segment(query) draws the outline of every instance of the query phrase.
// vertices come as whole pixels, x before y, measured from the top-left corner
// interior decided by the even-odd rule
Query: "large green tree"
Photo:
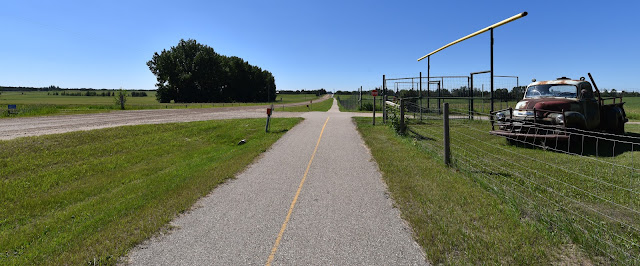
[[[275,80],[272,74],[248,63],[239,57],[228,57],[217,54],[211,47],[200,44],[191,39],[186,41],[182,39],[178,45],[168,50],[164,50],[160,53],[154,53],[153,58],[147,64],[157,79],[157,92],[156,96],[159,102],[206,102],[239,101],[245,102],[270,101],[275,98]]]

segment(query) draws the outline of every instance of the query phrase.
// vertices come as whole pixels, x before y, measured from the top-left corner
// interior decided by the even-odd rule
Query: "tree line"
[[[81,92],[83,91],[71,91],[71,92],[64,90],[60,91],[62,92],[56,91],[52,92],[48,92],[47,95],[62,96],[98,96],[105,97],[116,96],[116,95],[115,91],[103,91],[99,92],[90,90],[91,91],[87,91]],[[131,97],[146,97],[149,95],[145,92],[141,92],[133,91],[130,94]]]
[[[187,40],[181,39],[177,45],[154,55],[147,65],[151,71],[156,77],[157,81],[156,85],[157,89],[156,97],[159,102],[166,103],[171,101],[178,102],[268,102],[275,100],[276,85],[274,77],[271,72],[252,65],[238,57],[221,55],[215,52],[213,48],[199,43],[192,39]]]

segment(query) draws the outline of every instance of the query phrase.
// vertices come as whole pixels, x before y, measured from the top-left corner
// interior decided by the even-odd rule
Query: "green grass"
[[[373,100],[374,97],[369,94],[364,94],[363,92],[362,99],[362,110],[360,107],[361,105],[359,101],[358,102],[359,95],[337,95],[335,96],[338,100],[339,107],[341,112],[372,112],[366,110],[368,104],[370,106],[368,110],[372,110]],[[376,110],[381,111],[382,96],[376,98]]]
[[[428,260],[434,264],[547,264],[564,260],[557,254],[572,247],[562,239],[545,230],[542,225],[523,216],[518,209],[486,189],[484,184],[478,182],[454,168],[446,167],[434,152],[425,150],[417,140],[411,138],[398,136],[392,129],[384,125],[372,126],[368,118],[356,118],[358,128],[378,164],[396,205],[401,211],[403,217],[411,224],[416,239],[426,252]],[[579,252],[571,252],[573,256],[581,259]]]
[[[563,250],[573,250],[577,247],[596,263],[614,263],[633,264],[638,262],[640,235],[636,228],[640,228],[640,192],[639,171],[640,143],[632,145],[588,142],[585,147],[585,157],[571,155],[534,148],[508,145],[504,138],[489,135],[490,124],[480,121],[452,120],[451,135],[453,168],[465,175],[467,181],[472,181],[489,193],[511,207],[520,219],[545,230],[539,233],[554,236],[554,242],[563,241]],[[442,120],[427,120],[422,123],[410,125],[411,129],[428,138],[425,139],[398,138],[398,146],[411,144],[433,160],[441,161],[443,154]],[[422,167],[423,161],[429,159],[422,157],[406,167]],[[627,125],[627,132],[638,132],[638,125]],[[422,178],[435,179],[432,174],[423,173]],[[637,138],[640,134],[628,134]],[[398,171],[393,168],[390,173]]]
[[[624,107],[627,117],[630,120],[636,121],[640,121],[640,97],[627,97],[623,98],[624,103],[625,101]]]
[[[304,105],[299,106],[283,107],[278,108],[277,103],[274,107],[275,111],[296,112],[304,112],[313,111],[324,112],[328,111],[331,107],[333,103],[333,98],[329,98],[321,102],[314,102],[310,104]]]
[[[7,117],[15,117],[66,114],[79,114],[103,112],[108,112],[114,110],[120,110],[119,106],[115,104],[114,97],[90,96],[75,96],[47,95],[48,92],[27,92],[3,91],[0,97],[0,118]],[[225,107],[234,106],[246,106],[265,105],[268,103],[158,103],[155,97],[156,91],[149,91],[147,97],[127,97],[126,109],[130,110],[151,109],[171,109]],[[277,94],[275,105],[282,104],[301,102],[318,99],[319,97],[314,94]],[[7,114],[6,107],[10,104],[16,104],[20,112],[17,114]]]
[[[272,119],[272,133],[264,133],[264,119],[221,120],[201,122],[130,126],[36,137],[29,137],[0,142],[0,265],[79,264],[113,264],[131,248],[167,226],[169,221],[192,206],[195,201],[243,169],[301,119]],[[246,138],[247,144],[238,146],[237,141]]]

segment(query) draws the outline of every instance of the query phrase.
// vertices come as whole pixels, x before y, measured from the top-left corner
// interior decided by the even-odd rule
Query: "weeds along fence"
[[[344,94],[336,95],[337,100],[342,108],[346,111],[373,111],[373,103],[374,97],[368,93],[364,93],[361,95],[357,92],[350,94]],[[376,97],[376,111],[382,111],[383,107],[383,97]]]
[[[628,133],[624,136],[576,130],[566,131],[567,141],[548,139],[542,141],[515,137],[507,139],[489,134],[492,128],[490,113],[474,113],[476,119],[471,120],[468,111],[452,109],[449,115],[450,164],[502,199],[512,204],[519,212],[523,220],[534,220],[543,224],[553,234],[559,233],[566,236],[575,244],[580,246],[597,264],[640,264],[640,134]],[[437,109],[425,110],[410,99],[396,105],[391,104],[386,108],[389,116],[388,122],[398,129],[415,138],[414,144],[436,157],[445,158],[444,123],[444,113]],[[537,124],[528,125],[532,133],[536,131],[549,130],[548,126]],[[421,109],[422,117],[406,110]]]
[[[473,72],[468,76],[441,76],[425,77],[421,74],[417,77],[391,78],[383,77],[383,90],[389,99],[401,97],[408,100],[419,106],[417,110],[422,109],[430,111],[435,110],[441,114],[442,106],[446,101],[452,109],[469,111],[469,115],[487,113],[493,110],[514,107],[518,100],[511,92],[516,88],[520,86],[518,76],[494,76],[494,92],[492,97],[490,89],[491,80],[489,71]]]

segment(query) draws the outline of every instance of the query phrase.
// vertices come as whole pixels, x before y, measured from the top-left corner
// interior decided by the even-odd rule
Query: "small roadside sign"
[[[8,109],[17,109],[17,107],[14,103],[14,105],[8,105]]]
[[[378,96],[378,91],[374,89],[374,90],[371,91],[371,95],[375,97]]]

